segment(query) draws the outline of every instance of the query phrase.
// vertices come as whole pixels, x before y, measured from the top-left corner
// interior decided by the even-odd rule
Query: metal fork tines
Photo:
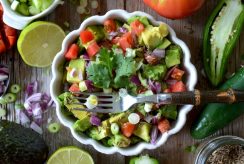
[[[83,108],[72,108],[75,110],[79,110],[92,112],[105,113],[110,113],[121,112],[119,106],[118,107],[119,103],[118,97],[117,95],[112,93],[110,94],[106,94],[102,92],[89,93],[87,92],[72,92],[72,95],[73,93],[75,99],[79,100],[79,102],[73,104],[79,105],[83,105],[85,107]],[[98,100],[98,104],[97,105],[94,109],[90,109],[86,108],[85,102],[86,104],[87,99],[90,95],[94,95],[97,96]]]

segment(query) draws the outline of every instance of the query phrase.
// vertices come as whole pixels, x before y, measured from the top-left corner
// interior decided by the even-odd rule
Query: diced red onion
[[[123,33],[123,34],[127,32],[128,32],[127,28],[123,27],[119,27],[118,30],[118,32]]]
[[[118,35],[118,32],[112,32],[114,31],[110,32],[107,36],[107,39],[110,40],[111,40]]]
[[[165,49],[154,49],[152,53],[150,54],[154,56],[155,56],[159,59],[161,59],[165,57]]]
[[[23,111],[20,111],[20,122],[22,125],[29,124],[30,123],[30,119],[29,118]]]
[[[85,83],[88,90],[90,92],[94,91],[95,88],[92,81],[88,80],[85,80]]]
[[[99,126],[101,125],[101,119],[98,117],[94,115],[93,114],[90,118],[90,122],[92,125]]]
[[[42,134],[43,132],[40,126],[38,125],[33,121],[30,126],[30,128],[37,132],[37,133]]]
[[[38,82],[36,81],[33,82],[27,85],[26,90],[26,94],[25,99],[28,99],[26,98],[33,94],[36,93],[37,93],[38,86]]]
[[[86,53],[85,52],[82,56],[85,61],[90,61],[90,58],[88,54]]]
[[[138,86],[142,85],[141,84],[139,77],[137,75],[133,75],[130,80],[131,80],[131,82]]]
[[[153,126],[151,132],[151,136],[150,134],[151,138],[151,142],[150,140],[151,144],[156,144],[156,141],[158,137],[158,130],[157,126]]]
[[[167,73],[164,78],[164,80],[168,80],[169,79],[171,74],[174,70],[176,67],[177,69],[177,65],[173,67],[168,71],[167,72]]]
[[[143,119],[148,123],[152,123],[151,122],[153,118],[153,116],[149,114]]]
[[[161,83],[152,81],[150,78],[148,81],[148,84],[150,88],[153,93],[160,93],[161,91]]]
[[[153,125],[157,125],[159,120],[157,116],[154,116],[152,119],[152,123]]]
[[[0,74],[0,81],[4,81],[8,79],[8,75],[2,74]]]
[[[6,67],[0,67],[0,74],[10,75],[9,74],[9,69]]]

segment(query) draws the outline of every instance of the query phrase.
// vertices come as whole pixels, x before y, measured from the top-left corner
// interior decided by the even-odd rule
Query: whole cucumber
[[[211,103],[206,106],[200,116],[193,125],[191,129],[191,134],[193,138],[198,139],[202,139],[214,133],[218,130],[226,126],[227,125],[232,121],[244,113],[244,103],[227,104],[215,103]],[[238,90],[244,90],[244,68],[240,68],[235,74],[234,76],[233,76],[220,87],[220,89],[225,89],[232,88]]]

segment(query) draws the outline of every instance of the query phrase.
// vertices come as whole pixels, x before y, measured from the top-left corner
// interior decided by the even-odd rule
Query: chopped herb
[[[197,147],[196,143],[195,145],[187,146],[185,149],[186,152],[192,153],[196,152]]]

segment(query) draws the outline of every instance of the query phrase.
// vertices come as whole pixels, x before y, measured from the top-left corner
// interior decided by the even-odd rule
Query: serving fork
[[[138,95],[140,96],[133,96],[128,94],[126,90],[120,91],[120,94],[116,93],[109,93],[109,94],[101,92],[94,93],[80,92],[72,92],[75,99],[80,101],[76,103],[72,103],[76,106],[73,110],[80,110],[92,112],[103,113],[115,113],[124,112],[131,108],[133,105],[141,103],[155,103],[163,105],[169,104],[184,105],[188,104],[197,105],[209,103],[230,103],[228,104],[239,102],[244,102],[244,91],[235,90],[231,89],[225,90],[203,91],[196,90],[192,91],[181,92],[167,93],[163,93],[146,96]],[[97,96],[98,102],[97,106],[93,109],[89,109],[85,107],[85,103],[87,99],[91,95]],[[81,105],[85,108],[77,108],[77,105]]]

